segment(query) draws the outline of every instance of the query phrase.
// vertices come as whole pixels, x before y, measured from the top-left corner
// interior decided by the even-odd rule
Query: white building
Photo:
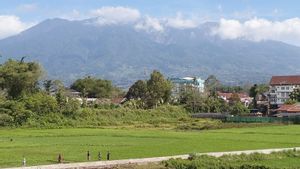
[[[178,96],[181,91],[187,89],[187,87],[192,87],[196,91],[202,93],[204,92],[204,80],[200,79],[202,78],[192,77],[185,77],[183,78],[169,78],[173,85],[172,91],[172,95],[176,97],[177,96]]]
[[[300,75],[295,75],[291,76],[273,76],[270,81],[270,91],[269,89],[270,97],[270,104],[273,105],[279,105],[279,106],[283,104],[290,98],[290,94],[292,93],[295,88],[299,88],[300,86]]]

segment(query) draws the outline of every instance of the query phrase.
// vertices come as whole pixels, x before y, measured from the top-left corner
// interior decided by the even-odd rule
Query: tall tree
[[[165,103],[169,101],[171,96],[171,92],[172,86],[171,82],[164,78],[164,77],[160,72],[155,70],[152,73],[149,80],[147,82],[147,86],[148,94],[147,103],[148,107],[151,107],[156,106],[161,103]]]
[[[104,80],[91,77],[87,77],[85,78],[76,80],[71,86],[71,89],[73,89],[82,93],[84,97],[102,98],[108,98],[112,96],[113,89],[114,90],[116,90],[116,87],[113,86],[111,81],[107,80]]]
[[[218,87],[219,88],[221,86],[220,81],[215,77],[217,76],[211,75],[205,80],[205,90],[211,94],[211,95],[215,95],[215,93]]]
[[[44,90],[49,94],[54,91],[57,91],[64,87],[63,83],[59,80],[44,80],[43,83]]]
[[[268,91],[269,90],[269,86],[265,84],[258,84],[260,85],[255,84],[250,88],[249,92],[249,96],[252,97],[253,97],[253,99],[252,103],[254,108],[258,108],[257,105],[257,97],[258,95]]]
[[[41,77],[43,73],[42,69],[40,65],[34,62],[30,62],[18,61],[10,59],[8,61],[1,65],[0,66],[0,85],[2,89],[6,89],[9,97],[15,99],[13,98],[18,98],[22,93],[27,92],[31,92],[36,89],[37,89],[38,85],[38,82]]]
[[[147,86],[146,82],[142,80],[139,80],[135,82],[129,89],[125,97],[128,99],[144,99],[146,97],[147,91]]]
[[[164,77],[161,73],[157,71],[153,71],[151,75],[149,80],[145,81],[139,80],[132,85],[126,95],[127,100],[128,99],[140,99],[145,108],[152,108],[158,105],[159,104],[161,104],[169,102],[171,96],[171,92],[172,86],[171,82],[164,78]]]

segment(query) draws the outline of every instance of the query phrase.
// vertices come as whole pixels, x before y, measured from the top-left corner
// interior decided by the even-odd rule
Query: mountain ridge
[[[280,74],[296,74],[300,73],[300,68],[297,63],[300,63],[300,47],[295,46],[275,41],[263,41],[257,42],[240,39],[234,40],[224,40],[217,36],[211,34],[211,30],[218,24],[214,23],[204,23],[196,28],[184,29],[167,28],[162,32],[148,32],[144,30],[137,30],[133,24],[123,24],[101,25],[92,24],[91,20],[73,21],[62,19],[48,19],[33,27],[15,36],[0,40],[0,51],[4,57],[1,58],[1,62],[10,57],[17,58],[24,56],[31,56],[27,59],[40,62],[48,73],[48,77],[62,80],[68,84],[77,78],[89,75],[104,78],[111,80],[118,85],[127,87],[137,79],[145,79],[155,69],[160,71],[168,77],[197,76],[205,78],[210,74],[214,74],[223,82],[227,84],[241,84],[250,83],[267,82],[271,75]]]

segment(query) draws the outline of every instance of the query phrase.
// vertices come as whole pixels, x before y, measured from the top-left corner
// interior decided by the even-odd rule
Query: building
[[[290,94],[292,93],[295,88],[299,88],[300,86],[300,75],[294,75],[292,76],[273,76],[270,81],[269,86],[270,84],[270,91],[269,89],[270,97],[270,105],[273,106],[279,106],[283,104],[290,98]]]
[[[276,110],[278,114],[279,113],[300,113],[300,104],[298,103],[294,104],[290,104],[292,105],[285,104],[281,106],[281,107]]]
[[[290,105],[286,104],[281,105],[281,107],[277,109],[276,110],[276,114],[275,114],[272,116],[279,117],[287,117],[300,116],[300,104],[298,103],[294,104]]]
[[[246,93],[236,93],[239,97],[241,102],[247,107],[249,106],[253,99],[254,98],[252,98]],[[230,100],[230,99],[234,93],[230,93],[218,92],[219,99],[220,98],[224,100],[224,101],[229,102]]]
[[[200,79],[202,78],[192,77],[185,77],[183,78],[169,78],[173,85],[172,91],[172,95],[176,97],[177,96],[181,93],[180,92],[184,91],[188,88],[191,88],[198,92],[203,93],[204,91],[204,80]]]

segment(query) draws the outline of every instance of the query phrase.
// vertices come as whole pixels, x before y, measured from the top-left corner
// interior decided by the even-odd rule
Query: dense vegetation
[[[165,79],[163,75],[159,72],[158,71],[154,71],[151,75],[149,80],[145,81],[139,80],[132,85],[126,95],[126,98],[130,100],[130,99],[139,100],[139,107],[142,108],[152,108],[169,102],[171,98],[171,92],[172,86],[171,82]]]
[[[32,62],[24,63],[22,59],[21,61],[8,60],[6,63],[0,66],[0,86],[2,90],[6,90],[7,96],[9,98],[15,99],[19,97],[23,94],[33,92],[37,89],[38,80],[41,78],[42,74],[42,70],[39,64]]]
[[[218,125],[207,127],[206,124],[200,124],[194,119],[190,118],[189,113],[214,112],[227,112],[236,115],[242,115],[250,112],[241,102],[237,94],[234,94],[228,103],[219,98],[216,93],[216,88],[219,84],[218,80],[213,76],[209,77],[206,81],[207,88],[205,93],[199,93],[188,87],[180,92],[179,96],[171,96],[172,83],[157,71],[153,71],[148,80],[139,80],[130,87],[126,95],[109,81],[92,77],[88,77],[76,80],[70,88],[80,92],[82,101],[70,95],[62,83],[57,80],[43,80],[43,70],[40,65],[34,62],[26,62],[22,59],[21,61],[9,60],[0,66],[0,126],[18,127],[22,126],[33,127],[51,127],[74,126],[92,126],[96,127],[103,126],[140,125],[161,126],[162,124],[172,126],[176,128],[218,128]],[[96,102],[90,103],[86,102],[85,98],[91,97],[101,99],[111,99],[124,96],[128,100],[122,105],[107,103],[100,103]],[[213,123],[220,123],[217,121],[210,121]],[[189,121],[189,124],[184,123]]]
[[[219,157],[213,157],[204,155],[200,156],[194,156],[189,160],[173,159],[165,162],[166,168],[171,169],[281,169],[283,168],[288,169],[292,169],[299,168],[299,164],[298,162],[300,158],[300,151],[284,151],[282,152],[274,152],[269,155],[256,153],[248,155],[244,154],[240,155],[226,155]]]
[[[239,97],[237,94],[233,94],[228,103],[226,102],[222,99],[217,96],[215,92],[213,92],[207,95],[201,93],[195,92],[191,89],[188,89],[183,92],[180,95],[178,102],[180,105],[184,105],[184,106],[189,112],[196,113],[203,113],[201,112],[209,113],[213,112],[214,113],[229,113],[235,115],[241,115],[249,113],[249,112],[248,108],[244,106],[241,102]]]
[[[117,88],[113,86],[111,81],[99,79],[88,76],[88,77],[82,79],[78,79],[71,85],[71,89],[73,89],[79,92],[81,92],[82,96],[82,97],[99,98],[108,98],[117,96],[120,92],[120,89]]]

